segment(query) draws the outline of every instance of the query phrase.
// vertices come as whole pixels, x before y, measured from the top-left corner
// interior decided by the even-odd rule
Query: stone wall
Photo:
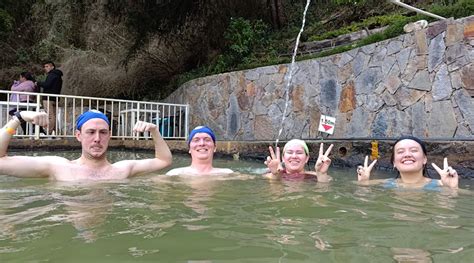
[[[337,117],[335,133],[329,138],[338,139],[365,138],[391,138],[406,134],[432,139],[442,139],[469,140],[474,139],[474,16],[459,20],[445,20],[430,24],[428,28],[381,42],[328,57],[304,61],[296,63],[290,89],[287,116],[280,139],[298,138],[313,139],[319,137],[318,128],[320,114]],[[275,65],[254,69],[222,74],[194,80],[185,84],[167,98],[167,102],[190,104],[190,127],[206,124],[215,130],[219,140],[276,140],[285,105],[286,75],[289,65]]]

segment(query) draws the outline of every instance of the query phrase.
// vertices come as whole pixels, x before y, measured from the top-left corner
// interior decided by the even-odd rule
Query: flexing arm
[[[151,133],[154,142],[155,150],[155,158],[150,159],[138,160],[128,160],[119,162],[115,165],[121,166],[123,165],[128,166],[129,172],[128,176],[134,176],[154,172],[164,168],[172,164],[172,155],[170,150],[167,144],[161,136],[158,130],[156,125],[146,122],[138,121],[135,125],[134,132],[143,132],[147,131]]]
[[[51,164],[46,157],[13,156],[8,158],[7,153],[7,149],[12,136],[15,134],[16,130],[20,124],[20,120],[16,117],[13,117],[0,131],[0,174],[10,175],[20,177],[48,177]],[[24,111],[20,113],[25,121],[42,126],[46,125],[48,121],[47,114],[43,112]]]

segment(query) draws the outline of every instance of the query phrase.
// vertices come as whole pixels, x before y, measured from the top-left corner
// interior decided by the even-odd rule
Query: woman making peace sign
[[[400,175],[395,178],[384,180],[374,180],[369,183],[370,173],[377,160],[375,160],[368,166],[368,157],[365,158],[364,166],[359,166],[357,170],[358,176],[358,181],[363,184],[382,183],[387,188],[411,188],[429,190],[438,190],[442,186],[447,186],[454,189],[458,188],[458,182],[459,180],[457,172],[448,164],[447,158],[444,159],[443,169],[439,168],[436,164],[432,163],[433,168],[437,171],[440,176],[440,180],[429,178],[426,170],[427,158],[427,153],[426,148],[423,142],[417,138],[412,136],[403,136],[394,143],[391,160],[394,167]]]
[[[324,153],[324,149],[323,142],[320,145],[319,155],[315,165],[315,171],[305,171],[305,166],[309,159],[309,149],[304,141],[297,139],[293,139],[286,143],[283,149],[283,158],[280,160],[280,150],[278,146],[275,153],[271,146],[269,146],[270,156],[268,156],[265,162],[264,162],[271,171],[263,176],[272,179],[288,179],[286,180],[301,179],[314,178],[321,182],[329,182],[332,178],[327,174],[331,161],[332,160],[328,157],[333,147],[332,143]],[[284,167],[283,168],[282,161],[283,160]]]

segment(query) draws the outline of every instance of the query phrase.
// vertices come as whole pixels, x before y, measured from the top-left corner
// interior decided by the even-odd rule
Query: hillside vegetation
[[[184,82],[194,78],[225,72],[281,63],[288,63],[300,25],[306,0],[236,0],[202,1],[187,0],[179,1],[134,1],[118,0],[110,1],[88,0],[55,1],[5,0],[0,3],[0,56],[0,89],[8,89],[13,79],[23,70],[29,70],[41,77],[41,63],[45,60],[56,61],[65,74],[63,93],[68,94],[119,98],[157,100],[166,96]],[[355,44],[315,54],[299,56],[299,60],[328,55],[396,36],[403,33],[402,28],[407,22],[428,18],[417,15],[387,1],[373,0],[313,0],[310,5],[301,41],[314,41],[334,37],[359,30],[388,26],[386,31],[371,36]],[[474,0],[413,0],[404,2],[442,16],[458,18],[474,14]]]

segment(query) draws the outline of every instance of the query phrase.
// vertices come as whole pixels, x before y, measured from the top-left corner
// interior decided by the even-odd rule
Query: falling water
[[[275,144],[275,149],[278,145],[279,139],[283,130],[283,127],[289,102],[289,97],[291,81],[293,76],[294,71],[293,73],[295,63],[295,59],[297,54],[297,51],[300,40],[301,35],[304,29],[306,16],[307,11],[311,0],[307,0],[303,15],[302,25],[296,39],[296,41],[292,57],[292,60],[289,68],[287,77],[286,78],[287,81],[285,91],[286,95],[285,100],[285,105],[280,125],[280,127],[277,138]]]

